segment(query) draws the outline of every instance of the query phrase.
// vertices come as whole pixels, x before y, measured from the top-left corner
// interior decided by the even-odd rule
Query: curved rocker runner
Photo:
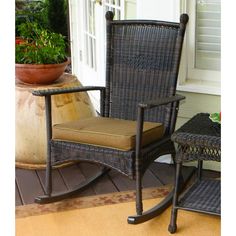
[[[110,169],[106,168],[103,168],[102,170],[92,177],[85,181],[84,181],[74,189],[70,191],[60,193],[56,194],[45,195],[36,197],[35,200],[36,203],[44,204],[62,200],[65,199],[75,196],[79,193],[81,192],[88,187],[93,183],[99,178],[103,176],[108,173]]]

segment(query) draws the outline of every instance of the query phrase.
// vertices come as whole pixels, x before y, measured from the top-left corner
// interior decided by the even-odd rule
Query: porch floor
[[[29,170],[16,168],[15,189],[15,196],[16,206],[30,204],[34,203],[34,197],[45,194],[45,187],[44,183],[45,175],[45,170]],[[96,165],[85,163],[78,163],[73,165],[53,170],[53,188],[54,192],[59,192],[72,189],[81,182],[93,175],[98,168]],[[112,170],[109,172],[95,183],[76,196],[79,197],[110,193],[115,192],[126,191],[135,189],[135,182],[117,172],[117,171]],[[174,180],[174,167],[173,165],[154,162],[146,172],[143,179],[143,188],[155,187],[159,187],[164,185],[173,184]],[[217,178],[220,177],[220,172],[207,170],[203,170],[203,177]],[[187,177],[192,170],[192,167],[183,167],[183,175]]]

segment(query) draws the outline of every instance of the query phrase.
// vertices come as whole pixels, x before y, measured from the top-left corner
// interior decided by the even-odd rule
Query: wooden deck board
[[[151,171],[163,185],[164,185],[168,184],[173,183],[174,179],[174,173],[175,175],[174,167],[175,166],[171,165],[166,166],[168,165],[162,163],[158,163],[158,164],[151,165],[149,169],[151,170]]]
[[[120,174],[119,172],[113,170],[109,172],[109,175],[113,182],[119,190],[119,191],[123,191],[134,190],[135,188],[135,181],[130,179],[129,178],[125,176]],[[153,174],[150,170],[147,170],[143,178],[143,188],[152,187],[162,186],[162,184]]]
[[[203,170],[202,173],[202,177],[205,178],[220,178],[221,177],[221,173],[216,171],[207,170]]]
[[[108,174],[110,177],[112,181],[119,191],[126,191],[135,189],[135,185],[134,181],[131,180],[127,177],[114,170],[111,170]]]
[[[16,168],[16,205],[27,204],[33,203],[35,197],[44,194],[45,184],[44,186],[45,176],[45,170],[29,170]],[[54,170],[53,171],[53,192],[58,192],[65,191],[69,189],[73,189],[77,185],[86,179],[92,176],[97,171],[99,167],[95,165],[87,163],[80,163]],[[101,178],[90,187],[81,192],[78,196],[92,196],[98,194],[102,194],[121,191],[135,190],[135,181],[113,170],[111,170],[108,174]],[[143,179],[143,188],[156,187],[168,184],[173,184],[175,172],[173,165],[154,162],[146,172]],[[203,177],[221,177],[219,172],[203,170]],[[191,171],[192,167],[184,167],[183,172],[185,177]]]
[[[86,180],[85,176],[82,173],[79,167],[79,165],[73,165],[62,168],[60,168],[59,171],[68,189],[72,190],[73,189],[79,184]],[[96,194],[92,188],[91,186],[80,193],[79,194],[78,196],[87,196],[96,195]]]
[[[157,179],[155,175],[148,169],[145,173],[143,177],[143,187],[145,188],[154,187],[158,187],[163,185],[159,179]]]
[[[175,168],[173,164],[169,164],[169,165],[162,163],[157,163],[159,164],[154,164],[149,167],[151,168],[149,168],[152,172],[160,181],[163,185],[172,184],[174,183],[175,175]],[[183,176],[185,179],[187,175],[188,177],[190,172],[191,174],[193,167],[189,167],[183,166],[182,169]]]
[[[103,194],[107,193],[116,192],[118,191],[116,187],[110,179],[108,175],[106,175],[102,177],[95,183],[94,183],[92,187],[96,194]],[[96,165],[88,163],[80,163],[78,164],[82,172],[86,178],[88,178],[94,175],[100,168]]]
[[[35,171],[34,170],[28,171],[27,171],[23,169],[16,169],[16,179],[17,185],[19,189],[20,195],[21,195],[23,204],[29,204],[34,203],[34,198],[39,195],[43,195],[44,193],[44,192],[41,185],[37,175]]]
[[[53,193],[56,192],[62,192],[68,190],[67,186],[65,185],[64,181],[59,172],[58,169],[53,169],[52,172],[52,185]],[[36,171],[39,177],[41,183],[44,190],[45,192],[45,177],[46,171],[44,170],[38,170]]]
[[[16,181],[15,184],[15,205],[18,206],[22,205],[22,202],[18,187]]]

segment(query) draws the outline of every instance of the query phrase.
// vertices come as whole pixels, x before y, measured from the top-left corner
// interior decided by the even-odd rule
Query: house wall
[[[187,99],[181,104],[180,108],[177,121],[176,128],[178,128],[196,114],[200,112],[204,112],[208,113],[219,112],[221,109],[221,96],[200,93],[186,92],[178,91],[178,93],[184,95]],[[141,14],[144,18],[147,14],[153,15],[151,14],[158,14],[154,17],[161,20],[161,16],[165,15],[166,18],[162,20],[168,20],[168,16],[172,20],[178,20],[179,12],[178,14],[179,9],[178,5],[179,1],[165,0],[165,4],[162,0],[162,8],[154,6],[149,12],[141,12]],[[128,19],[131,18],[136,18],[139,10],[138,8],[136,12],[137,0],[126,0],[126,11],[125,15]],[[220,171],[220,163],[214,162],[208,161],[210,162],[204,162],[204,168],[214,170]],[[141,4],[141,11],[144,11],[148,6],[143,5],[148,3],[157,5],[160,0],[142,0],[137,4]],[[168,4],[172,4],[172,7],[168,8]],[[168,11],[166,15],[162,12]],[[188,163],[191,165],[193,163]]]
[[[125,18],[128,19],[132,19],[136,18],[136,0],[125,0]]]

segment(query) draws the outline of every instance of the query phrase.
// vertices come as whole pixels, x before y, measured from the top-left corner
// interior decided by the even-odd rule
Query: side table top
[[[200,146],[204,147],[220,149],[221,141],[221,136],[220,125],[213,122],[209,119],[209,114],[207,113],[200,113],[196,115],[175,132],[174,133],[171,138],[172,140],[173,141],[179,144],[195,146]]]

